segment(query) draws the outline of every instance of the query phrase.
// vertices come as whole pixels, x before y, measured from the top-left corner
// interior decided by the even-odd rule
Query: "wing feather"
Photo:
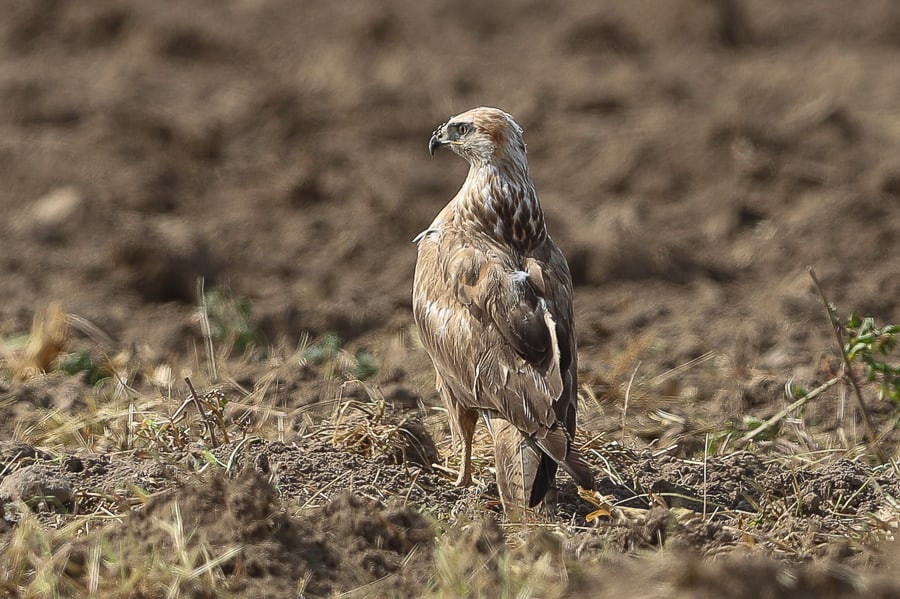
[[[437,235],[428,235],[420,241],[415,284],[416,294],[415,311],[423,342],[449,385],[468,391],[459,399],[469,407],[496,412],[527,434],[543,434],[558,422],[566,423],[574,394],[565,381],[574,375],[574,340],[571,334],[571,282],[564,258],[551,241],[547,250],[516,264],[513,257],[487,244],[477,245],[449,227],[443,227]],[[453,333],[445,339],[440,334],[441,330]]]

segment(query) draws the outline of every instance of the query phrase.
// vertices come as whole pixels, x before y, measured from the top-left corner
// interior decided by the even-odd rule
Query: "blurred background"
[[[409,297],[416,250],[411,242],[462,184],[467,165],[449,152],[430,158],[426,146],[432,129],[450,116],[477,105],[496,105],[513,114],[526,131],[531,169],[553,236],[569,257],[573,273],[583,382],[592,393],[622,386],[635,371],[668,400],[667,411],[731,416],[782,401],[783,382],[790,375],[812,384],[828,375],[821,359],[835,344],[805,267],[812,265],[842,316],[854,310],[885,322],[900,321],[900,6],[888,0],[849,5],[842,1],[721,0],[506,2],[388,0],[381,2],[259,0],[127,1],[7,0],[0,11],[0,337],[27,331],[36,310],[57,300],[150,363],[183,360],[196,346],[197,280],[247,301],[262,344],[294,344],[305,334],[335,333],[350,349],[367,348],[378,363],[379,380],[433,399],[430,365],[414,341]]]

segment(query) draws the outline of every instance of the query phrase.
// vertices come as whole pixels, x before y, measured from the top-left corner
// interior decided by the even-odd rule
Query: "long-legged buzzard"
[[[493,437],[498,488],[507,514],[538,505],[555,485],[556,468],[563,467],[581,488],[593,489],[593,474],[573,445],[577,398],[577,358],[573,321],[571,276],[564,256],[547,232],[544,216],[528,170],[523,131],[510,115],[496,108],[479,107],[453,117],[434,132],[428,146],[431,153],[445,145],[470,163],[469,173],[459,192],[441,211],[428,228],[417,237],[418,253],[413,292],[414,314],[422,342],[435,366],[437,388],[449,413],[451,432],[463,450],[458,485],[471,485],[471,441],[479,414],[483,417]]]

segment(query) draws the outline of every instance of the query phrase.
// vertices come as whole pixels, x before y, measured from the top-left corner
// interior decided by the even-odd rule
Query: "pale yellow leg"
[[[472,443],[474,432],[478,417],[477,411],[458,407],[456,411],[456,421],[458,429],[458,442],[461,446],[461,462],[459,475],[455,483],[456,486],[465,487],[472,485],[472,469],[471,465]],[[453,418],[452,412],[450,417]]]

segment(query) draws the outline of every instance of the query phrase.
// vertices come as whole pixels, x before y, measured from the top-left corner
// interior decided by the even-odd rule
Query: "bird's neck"
[[[545,241],[547,234],[543,212],[524,159],[501,160],[487,164],[472,164],[463,187],[461,213],[470,226],[474,225],[481,232],[502,244],[512,247],[524,254]]]

